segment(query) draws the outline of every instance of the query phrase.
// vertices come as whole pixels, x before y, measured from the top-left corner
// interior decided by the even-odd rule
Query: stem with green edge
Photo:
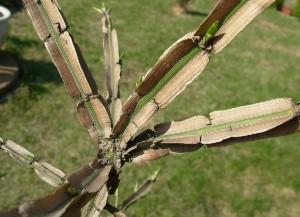
[[[198,46],[194,48],[187,54],[182,58],[173,66],[169,72],[165,74],[162,78],[149,93],[144,96],[138,103],[137,106],[134,111],[133,116],[143,108],[154,96],[171,80],[187,63],[201,51],[201,50]]]
[[[166,135],[162,135],[158,137],[155,138],[154,141],[159,141],[165,139],[180,138],[192,136],[200,136],[204,134],[220,131],[224,129],[228,129],[230,127],[236,127],[248,125],[253,125],[262,121],[270,121],[274,119],[288,117],[293,115],[294,114],[294,110],[293,109],[289,109],[287,110],[273,113],[252,118],[244,119],[245,120],[234,121],[226,123],[214,125],[209,125],[205,127],[198,129],[190,131],[185,132]]]
[[[199,46],[196,46],[188,53],[179,60],[170,70],[170,71],[165,74],[162,78],[154,87],[154,88],[139,101],[137,106],[134,111],[134,115],[139,111],[140,111],[143,106],[148,102],[166,85],[183,67],[192,59],[202,50]],[[205,35],[204,40],[205,38],[204,43],[205,43],[213,37],[220,28],[222,24],[217,20],[209,27]]]
[[[73,68],[68,56],[64,50],[61,40],[59,35],[53,26],[50,18],[48,15],[47,11],[44,7],[42,2],[40,1],[37,3],[39,7],[38,7],[51,34],[61,54],[66,62],[66,64],[68,68],[71,73],[74,80],[82,96],[86,95],[85,94],[78,78],[74,69]],[[91,102],[90,101],[86,101],[85,103],[88,111],[94,123],[99,134],[100,135],[102,136],[103,134],[101,130],[101,125],[98,120],[96,113]]]

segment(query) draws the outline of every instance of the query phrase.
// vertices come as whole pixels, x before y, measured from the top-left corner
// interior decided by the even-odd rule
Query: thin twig
[[[129,208],[132,205],[145,196],[146,196],[147,192],[148,194],[152,188],[153,184],[156,182],[159,171],[159,169],[155,171],[153,175],[144,181],[138,188],[135,192],[126,199],[123,202],[120,207],[120,210],[125,210]]]

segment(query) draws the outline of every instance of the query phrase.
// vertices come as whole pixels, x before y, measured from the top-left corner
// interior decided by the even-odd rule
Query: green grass
[[[127,211],[130,216],[180,216],[231,217],[240,216],[275,217],[300,216],[300,168],[298,162],[300,155],[300,135],[289,136],[216,149],[209,149],[189,154],[161,159],[148,165],[127,165],[122,172],[122,182],[120,186],[120,198],[124,198],[133,190],[136,182],[140,182],[160,166],[161,170],[158,181],[149,195]],[[159,113],[152,123],[192,116],[198,114],[207,114],[211,111],[249,104],[279,97],[291,97],[295,100],[300,100],[300,60],[300,22],[294,18],[283,16],[274,10],[269,10],[260,16],[227,47],[223,52],[212,58],[210,65],[202,75],[179,97],[165,110]],[[69,173],[91,159],[96,154],[96,145],[90,140],[86,131],[77,121],[74,102],[68,97],[60,79],[45,50],[35,33],[27,15],[23,11],[13,14],[11,21],[11,30],[4,47],[18,56],[24,73],[20,87],[4,103],[0,104],[0,128],[1,136],[14,141],[26,147],[40,157]],[[132,91],[137,78],[149,68],[164,50],[178,38],[187,32],[195,29],[204,18],[200,15],[176,17],[169,12],[172,0],[157,0],[147,1],[135,0],[125,1],[111,0],[106,2],[112,9],[113,24],[117,28],[121,50],[125,52],[124,68],[121,86],[124,100]],[[100,1],[93,0],[85,1],[61,0],[60,3],[70,25],[70,31],[80,44],[89,65],[96,78],[101,90],[104,91],[103,65],[100,60],[102,49],[100,16],[91,7],[100,5]],[[12,207],[27,199],[38,197],[54,190],[38,179],[31,170],[26,169],[0,152],[0,210]],[[203,13],[208,13],[213,5],[198,0],[194,7]]]
[[[293,16],[297,17],[300,21],[300,1],[298,0],[298,1],[295,7],[293,12]]]

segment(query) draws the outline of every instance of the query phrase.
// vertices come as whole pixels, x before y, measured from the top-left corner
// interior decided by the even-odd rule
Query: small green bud
[[[141,74],[136,82],[136,87],[137,87],[143,82],[144,78]]]
[[[208,29],[204,36],[204,44],[210,40],[216,33],[220,28],[221,26],[221,22],[220,24],[219,20],[218,20],[214,22]]]
[[[79,194],[79,193],[75,187],[69,186],[67,189],[67,193],[71,196],[75,196]]]

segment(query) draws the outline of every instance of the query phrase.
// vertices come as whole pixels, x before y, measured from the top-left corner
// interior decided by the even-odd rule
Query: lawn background
[[[179,216],[232,217],[236,216],[295,217],[300,216],[300,169],[298,162],[300,155],[300,135],[295,135],[243,144],[217,149],[209,149],[175,157],[168,157],[144,166],[129,165],[124,168],[121,176],[120,195],[121,199],[133,191],[136,182],[140,182],[158,168],[162,168],[158,182],[148,196],[128,210],[129,216]],[[284,16],[273,10],[267,10],[247,28],[221,53],[213,57],[209,66],[201,76],[179,97],[165,110],[159,113],[152,123],[189,117],[198,114],[207,114],[211,111],[233,107],[281,97],[291,97],[295,100],[300,99],[300,42],[300,23],[297,19]],[[69,173],[91,159],[95,155],[96,145],[90,140],[86,131],[77,121],[74,103],[67,95],[61,81],[42,44],[37,37],[30,21],[25,12],[21,11],[12,15],[10,33],[4,47],[19,57],[23,71],[22,83],[15,93],[0,105],[0,131],[3,138],[12,140],[34,152],[38,157],[51,163]],[[137,78],[152,66],[161,53],[179,37],[196,28],[213,6],[213,1],[197,1],[192,8],[202,13],[177,17],[172,15],[170,11],[172,0],[121,0],[104,1],[112,10],[113,23],[118,32],[120,48],[125,54],[124,67],[121,85],[124,100],[132,92]],[[79,43],[90,68],[95,76],[101,91],[105,91],[102,59],[102,43],[100,15],[93,10],[93,6],[100,6],[101,2],[97,0],[59,0],[60,4],[70,24],[70,31]],[[0,154],[0,210],[7,209],[31,198],[36,198],[54,190],[36,177],[34,173],[12,160],[4,154]]]

